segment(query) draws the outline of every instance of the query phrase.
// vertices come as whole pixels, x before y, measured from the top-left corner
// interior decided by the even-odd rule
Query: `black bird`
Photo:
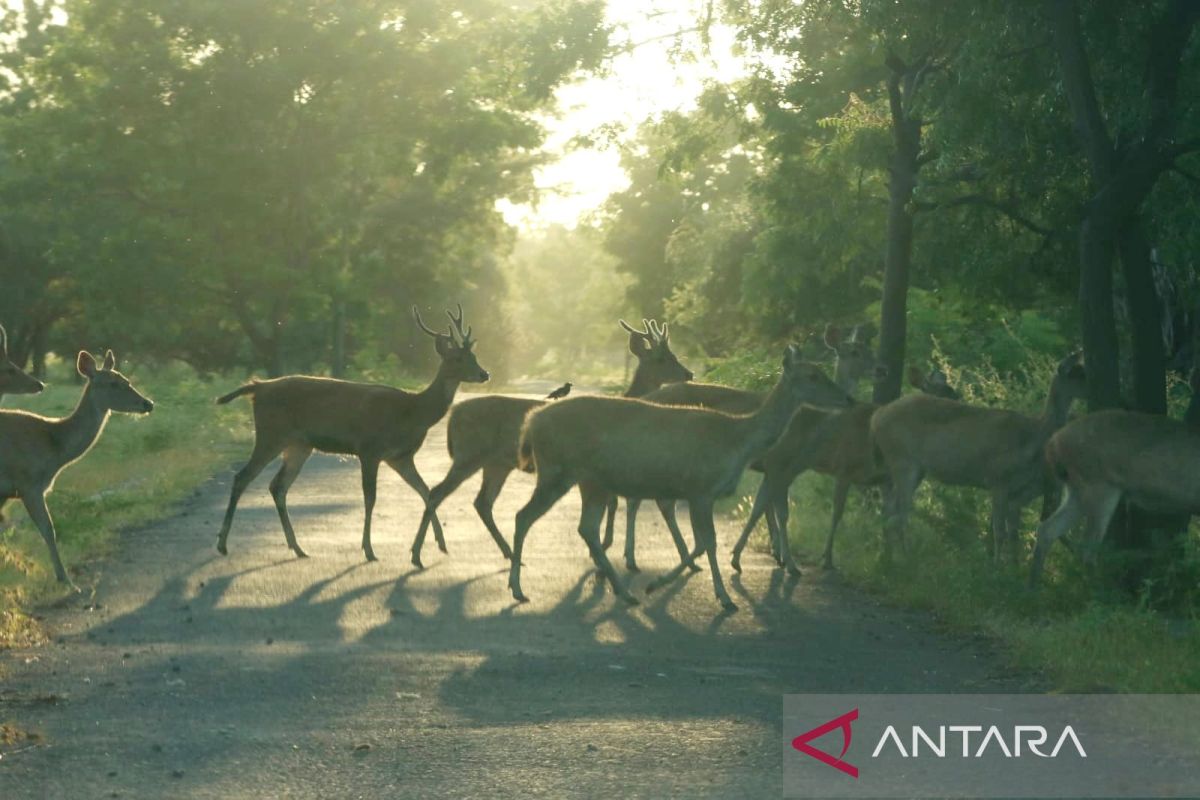
[[[571,382],[567,382],[547,395],[547,399],[560,399],[566,397],[571,391],[573,385]]]

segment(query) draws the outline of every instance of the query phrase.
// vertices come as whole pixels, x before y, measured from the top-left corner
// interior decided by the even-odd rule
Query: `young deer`
[[[46,504],[46,497],[62,470],[84,456],[100,437],[111,411],[144,414],[153,411],[153,403],[134,389],[123,375],[116,371],[116,360],[111,350],[107,352],[102,366],[98,368],[94,356],[83,350],[77,356],[77,371],[87,380],[76,409],[66,418],[50,418],[19,411],[0,411],[0,507],[9,499],[20,498],[47,545],[57,579],[75,588],[64,568],[57,549],[55,528]]]
[[[1043,450],[1049,437],[1065,423],[1072,401],[1085,396],[1086,382],[1079,352],[1060,360],[1051,383],[1043,414],[1038,418],[1010,411],[977,407],[925,394],[910,394],[878,409],[871,418],[870,435],[874,450],[889,474],[891,488],[885,507],[884,557],[889,559],[893,530],[902,544],[914,493],[925,476],[946,484],[986,488],[992,496],[991,524],[995,559],[999,561],[1006,541],[1015,561],[1020,510],[1042,490],[1044,475]]]
[[[827,325],[823,336],[826,347],[835,355],[835,382],[848,394],[852,394],[861,381],[871,375],[878,375],[880,367],[870,345],[874,332],[870,325],[856,325],[847,336],[838,326]],[[643,399],[665,405],[698,406],[733,414],[751,414],[762,404],[765,394],[710,384],[682,384],[665,387],[649,394]],[[627,502],[627,520],[624,556],[627,570],[638,572],[635,557],[635,523],[640,500],[630,498]],[[688,561],[689,555],[677,522],[674,500],[660,499],[657,504],[682,560]],[[745,530],[735,550],[734,568],[739,569],[738,557],[748,535]],[[821,414],[815,409],[804,409],[799,414]],[[752,463],[749,468],[761,471],[763,463]],[[606,532],[605,548],[612,542],[610,532]],[[689,561],[689,568],[698,569]]]
[[[216,400],[221,405],[248,393],[253,403],[256,437],[250,460],[235,476],[216,549],[226,555],[226,542],[240,495],[261,471],[282,452],[282,465],[269,485],[289,548],[300,558],[307,557],[296,541],[286,504],[288,490],[314,449],[359,457],[365,508],[362,548],[368,561],[376,560],[370,537],[378,469],[385,462],[425,500],[429,492],[412,459],[432,426],[446,413],[461,382],[481,383],[490,379],[472,351],[471,327],[464,330],[461,304],[457,316],[447,310],[452,325],[446,335],[427,328],[415,305],[412,309],[417,326],[434,340],[441,363],[434,379],[422,392],[412,393],[386,386],[304,376],[292,376],[247,384]],[[435,520],[435,537],[442,542],[441,526]]]
[[[521,427],[528,411],[546,404],[545,400],[490,395],[465,400],[451,408],[447,431],[447,446],[452,459],[452,466],[444,479],[430,491],[425,512],[412,548],[412,564],[422,567],[420,556],[427,529],[441,503],[467,479],[482,469],[483,482],[473,504],[477,513],[506,559],[513,554],[494,520],[492,510],[499,493],[511,472],[517,468],[517,451]],[[692,380],[693,374],[681,364],[670,348],[668,329],[652,320],[643,320],[643,331],[638,331],[623,320],[618,322],[629,334],[628,347],[639,363],[624,397],[639,397],[665,383]]]
[[[1084,416],[1069,423],[1050,438],[1045,447],[1046,463],[1056,478],[1066,485],[1060,508],[1039,525],[1029,580],[1031,589],[1038,585],[1047,551],[1081,519],[1086,519],[1085,559],[1093,560],[1121,498],[1154,513],[1194,515],[1200,513],[1200,371],[1193,370],[1189,381],[1193,394],[1182,422],[1162,416],[1121,410],[1106,410]]]
[[[870,418],[879,405],[863,404],[841,412],[829,412],[811,408],[803,408],[795,415],[779,441],[762,459],[764,478],[755,499],[752,511],[733,550],[732,568],[741,572],[740,556],[758,520],[766,514],[772,550],[778,562],[793,574],[799,574],[788,545],[787,535],[789,510],[788,499],[791,484],[802,474],[809,469],[835,478],[832,520],[822,563],[826,569],[833,569],[833,542],[844,511],[849,488],[875,486],[886,482],[886,473],[875,463],[869,439]],[[948,385],[945,374],[934,368],[926,378],[916,367],[909,370],[910,384],[928,394],[953,400],[959,399],[958,393]]]
[[[707,551],[716,596],[727,610],[735,609],[720,577],[716,556],[713,504],[716,498],[732,493],[745,466],[776,440],[802,402],[844,407],[854,401],[815,365],[802,360],[794,345],[785,352],[782,377],[757,411],[750,415],[735,415],[693,407],[668,407],[638,400],[597,397],[568,398],[529,413],[522,431],[519,455],[521,469],[537,472],[537,485],[531,500],[518,512],[509,582],[514,599],[526,601],[520,585],[521,556],[529,528],[573,486],[579,484],[583,508],[578,529],[599,569],[623,600],[637,602],[617,576],[600,542],[599,528],[609,496],[687,499],[697,544],[689,560]],[[688,565],[684,562],[651,586],[676,578]]]
[[[0,324],[0,399],[5,394],[35,394],[40,392],[45,388],[43,383],[27,374],[9,359],[7,334],[4,327]]]

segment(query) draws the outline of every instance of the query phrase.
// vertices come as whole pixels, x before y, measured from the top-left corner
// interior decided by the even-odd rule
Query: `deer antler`
[[[468,326],[466,331],[463,330],[463,312],[461,303],[456,304],[458,313],[456,317],[450,310],[446,311],[447,315],[452,323],[453,329],[452,333],[456,331],[461,342],[461,347],[468,348],[471,343],[471,334],[474,327]]]
[[[448,339],[453,343],[453,337],[446,334],[441,333],[430,328],[425,324],[419,312],[418,307],[414,304],[412,308],[414,319],[423,332],[432,337],[439,340]]]
[[[634,328],[622,319],[618,320],[620,326],[630,334],[646,340],[651,340],[652,336],[648,329],[648,322],[643,319],[643,323],[646,330],[640,331]]]

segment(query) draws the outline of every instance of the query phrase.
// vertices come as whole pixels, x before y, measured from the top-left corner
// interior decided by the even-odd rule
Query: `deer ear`
[[[909,365],[907,369],[907,377],[910,385],[914,388],[920,390],[924,390],[925,379],[919,368],[914,365]]]
[[[823,339],[825,344],[828,348],[836,350],[843,340],[843,335],[841,329],[837,326],[828,323],[824,331]]]
[[[1081,366],[1082,351],[1076,350],[1061,360],[1058,365],[1058,374],[1066,376],[1074,369]]]
[[[112,350],[110,349],[106,351],[102,369],[107,370],[111,370],[115,369],[117,363],[116,358]]]
[[[0,325],[0,359],[8,361],[7,332],[2,325]]]
[[[84,350],[79,352],[77,359],[77,370],[79,374],[86,378],[90,378],[94,377],[97,371],[97,367],[95,359],[88,351]]]
[[[785,369],[803,361],[802,351],[795,343],[787,345],[782,362]]]

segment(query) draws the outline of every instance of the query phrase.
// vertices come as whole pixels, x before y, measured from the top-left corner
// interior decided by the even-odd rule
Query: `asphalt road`
[[[45,612],[52,644],[0,654],[0,718],[42,737],[0,758],[0,798],[469,797],[777,797],[781,786],[781,697],[784,693],[1010,691],[1023,686],[981,642],[939,635],[926,617],[883,608],[810,567],[799,581],[785,578],[762,552],[746,554],[743,575],[725,575],[740,612],[720,615],[706,570],[646,598],[645,583],[674,564],[675,551],[652,503],[643,504],[636,592],[644,604],[631,610],[598,583],[576,526],[579,499],[574,491],[534,527],[527,544],[523,586],[533,602],[515,606],[506,588],[506,565],[470,506],[479,478],[470,481],[441,507],[450,555],[439,554],[429,538],[424,572],[409,566],[408,552],[423,505],[395,474],[382,472],[373,539],[381,562],[365,564],[359,548],[362,509],[357,463],[317,455],[292,488],[290,505],[300,543],[312,557],[303,561],[290,557],[267,490],[270,468],[244,496],[224,559],[213,549],[233,470],[207,483],[170,520],[126,535],[115,559],[91,569],[97,592]],[[443,424],[432,431],[416,463],[431,485],[448,470]],[[495,510],[504,531],[533,488],[531,475],[511,478]],[[718,525],[724,565],[737,530],[727,522]]]

